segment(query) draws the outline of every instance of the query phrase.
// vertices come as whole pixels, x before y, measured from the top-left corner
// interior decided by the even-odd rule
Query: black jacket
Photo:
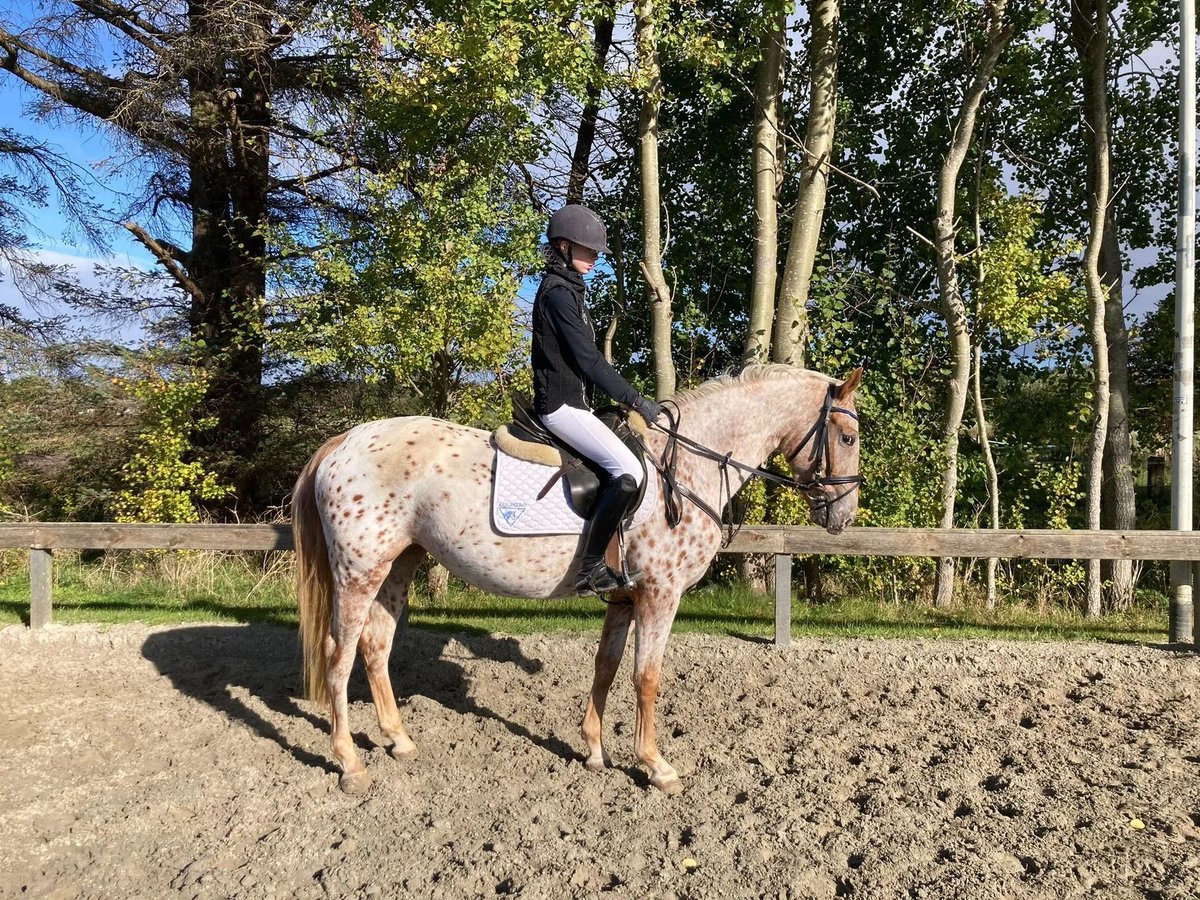
[[[581,276],[561,265],[549,264],[533,303],[532,320],[532,361],[535,411],[540,414],[553,412],[564,404],[589,410],[593,387],[598,387],[617,402],[630,406],[641,396],[604,358],[596,347],[594,330],[584,302],[585,286]]]

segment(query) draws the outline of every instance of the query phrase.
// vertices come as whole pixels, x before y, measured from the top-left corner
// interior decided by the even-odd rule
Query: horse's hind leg
[[[360,793],[370,787],[371,779],[354,745],[348,722],[348,705],[347,688],[357,646],[376,596],[390,568],[390,560],[364,572],[335,574],[332,621],[329,635],[326,640],[327,682],[331,711],[332,751],[342,771],[339,786],[348,793]]]
[[[402,553],[393,563],[392,568],[369,611],[358,645],[362,655],[381,730],[392,756],[398,759],[411,759],[417,757],[417,748],[404,728],[390,679],[388,664],[397,625],[408,602],[409,589],[413,576],[426,555],[424,548],[414,546]]]
[[[627,640],[633,613],[632,603],[611,603],[607,608],[602,632],[595,660],[595,674],[584,718],[581,727],[581,734],[588,748],[588,756],[585,762],[586,768],[591,771],[600,771],[611,763],[602,746],[602,723],[607,697],[622,657]]]

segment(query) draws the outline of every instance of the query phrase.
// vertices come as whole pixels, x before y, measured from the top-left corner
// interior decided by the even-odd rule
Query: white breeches
[[[553,412],[541,415],[541,420],[548,430],[616,478],[626,474],[632,476],[639,486],[643,480],[643,469],[636,457],[609,428],[590,412],[567,405],[563,405]]]

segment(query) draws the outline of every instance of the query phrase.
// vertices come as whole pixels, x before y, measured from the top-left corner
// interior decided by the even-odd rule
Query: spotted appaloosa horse
[[[310,699],[331,703],[332,751],[342,771],[340,786],[350,794],[367,789],[371,780],[352,742],[347,715],[347,685],[357,646],[362,655],[381,730],[395,758],[410,759],[418,750],[404,729],[390,682],[388,662],[396,625],[408,600],[410,581],[427,553],[459,578],[489,592],[534,599],[572,596],[579,540],[577,535],[511,537],[496,533],[489,518],[494,449],[488,432],[424,416],[370,421],[330,440],[306,463],[293,492],[293,513],[306,683]],[[749,465],[757,465],[777,451],[794,454],[790,463],[797,481],[811,481],[819,465],[831,476],[857,476],[860,456],[853,396],[862,374],[858,368],[843,383],[812,371],[772,365],[750,367],[739,375],[722,377],[676,396],[680,434]],[[600,770],[610,763],[601,743],[601,724],[608,692],[623,654],[631,623],[635,623],[636,754],[651,772],[651,784],[671,794],[681,789],[679,776],[656,749],[654,714],[664,651],[682,593],[703,576],[721,545],[722,529],[694,503],[683,501],[681,522],[671,529],[661,508],[626,535],[627,562],[646,576],[628,595],[632,602],[608,605],[596,659],[594,679],[582,725],[587,769]],[[676,479],[717,510],[750,476],[729,468],[729,486],[723,489],[718,463],[679,447]],[[811,485],[805,489],[814,522],[836,533],[849,524],[858,509],[857,491],[834,485]],[[826,441],[810,441],[800,453],[793,452],[823,420]],[[647,445],[661,455],[666,435],[653,429]]]

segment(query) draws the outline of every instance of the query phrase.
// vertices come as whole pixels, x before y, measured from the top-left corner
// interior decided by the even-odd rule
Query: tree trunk
[[[810,59],[810,106],[803,151],[800,192],[795,208],[790,242],[779,295],[774,334],[773,358],[777,362],[803,366],[805,361],[806,306],[824,214],[829,164],[832,152],[836,121],[839,7],[839,0],[818,0],[810,9],[811,28]]]
[[[990,529],[1000,529],[1000,513],[998,473],[991,450],[990,438],[982,393],[982,355],[980,343],[977,338],[974,342],[974,398],[975,410],[979,431],[979,439],[984,457],[988,480],[990,513]],[[995,609],[997,599],[996,574],[999,559],[991,557],[986,560],[986,609]]]
[[[982,336],[978,328],[972,336],[973,352],[973,395],[980,442],[987,472],[991,529],[1000,529],[1000,494],[998,474],[991,448],[989,428],[982,392]],[[980,134],[980,150],[977,155],[974,200],[974,223],[977,266],[976,279],[977,291],[982,288],[987,274],[982,251],[983,242],[981,216],[981,186],[985,155],[989,152],[988,135],[988,121],[985,115]],[[986,561],[986,608],[990,610],[996,608],[997,596],[996,574],[999,559],[990,556]],[[984,312],[982,298],[976,303],[977,322]]]
[[[770,340],[775,301],[778,259],[778,194],[780,171],[779,103],[786,38],[786,13],[780,10],[775,21],[764,31],[755,89],[755,128],[752,158],[756,217],[755,250],[749,327],[743,354],[743,365],[766,362],[770,357]]]
[[[1108,425],[1103,463],[1104,485],[1102,492],[1102,528],[1131,531],[1136,528],[1136,505],[1129,419],[1129,394],[1128,333],[1124,318],[1122,267],[1113,208],[1110,204],[1105,224],[1100,260],[1100,275],[1105,288],[1105,325],[1107,333],[1110,389]],[[1135,585],[1133,561],[1128,560],[1111,560],[1102,565],[1102,573],[1109,586],[1110,609],[1128,609],[1133,603]]]
[[[606,15],[596,19],[594,26],[594,43],[597,72],[597,79],[590,82],[587,88],[587,100],[582,113],[573,156],[567,192],[567,203],[582,203],[584,189],[590,170],[589,166],[600,108],[601,88],[599,78],[603,75],[606,59],[613,39],[615,9],[611,2]]]
[[[231,269],[226,275],[231,324],[228,347],[230,388],[227,394],[217,392],[215,409],[233,433],[223,436],[224,446],[241,460],[238,498],[253,505],[258,481],[255,466],[261,437],[258,432],[262,408],[260,389],[263,372],[263,336],[266,289],[266,235],[270,166],[271,96],[269,47],[272,23],[268,11],[260,7],[256,13],[257,21],[247,48],[238,52],[236,62],[238,90],[235,96],[226,98],[226,115],[229,122],[231,175],[229,180],[230,212],[228,223]]]
[[[1110,155],[1106,65],[1108,16],[1108,0],[1073,0],[1071,23],[1073,39],[1080,57],[1084,98],[1084,119],[1088,145],[1087,188],[1089,220],[1089,236],[1084,258],[1084,273],[1090,312],[1089,330],[1093,345],[1094,387],[1093,391],[1094,413],[1092,442],[1089,456],[1087,513],[1089,529],[1100,529],[1105,444],[1107,440],[1110,398],[1109,353],[1105,321],[1107,307],[1106,288],[1101,272],[1101,263],[1108,212],[1110,185]],[[1086,612],[1090,618],[1101,614],[1101,568],[1099,560],[1090,560],[1087,567]]]
[[[974,78],[963,100],[951,139],[951,145],[939,176],[937,210],[934,225],[934,241],[939,294],[951,343],[953,371],[948,387],[947,408],[943,434],[944,469],[942,495],[942,528],[953,528],[957,486],[957,465],[959,432],[965,407],[970,371],[970,342],[967,316],[956,270],[954,216],[958,176],[971,143],[977,112],[1000,55],[1013,33],[1012,27],[1002,24],[1007,0],[996,0],[988,7],[989,21],[987,42]],[[953,598],[955,560],[946,556],[939,560],[935,582],[934,603],[940,607],[948,605]]]
[[[622,234],[620,229],[614,229],[611,240],[610,251],[608,257],[614,272],[614,310],[612,319],[605,330],[602,345],[602,353],[606,361],[613,365],[613,343],[620,318],[626,309],[625,298],[625,275]]]
[[[636,40],[640,73],[647,85],[640,114],[639,131],[644,249],[641,270],[646,283],[652,322],[651,343],[656,383],[656,398],[662,400],[675,394],[676,377],[671,346],[672,317],[671,296],[662,271],[662,234],[658,155],[658,118],[662,92],[661,76],[657,53],[656,14],[653,0],[638,0],[634,8],[636,23]]]
[[[217,421],[203,439],[208,448],[225,457],[219,467],[226,476],[239,469],[243,473],[236,487],[239,500],[250,500],[254,480],[238,462],[252,456],[256,444],[259,403],[257,397],[262,375],[261,302],[265,294],[265,244],[261,230],[265,221],[269,143],[266,136],[270,105],[263,74],[242,62],[238,90],[226,84],[226,70],[237,63],[216,49],[220,46],[209,32],[215,18],[211,0],[194,0],[189,5],[189,21],[195,44],[211,51],[195,59],[188,76],[190,118],[187,136],[188,199],[192,215],[192,245],[187,254],[188,278],[199,292],[193,293],[190,318],[193,361],[209,372],[209,387],[202,410]]]

